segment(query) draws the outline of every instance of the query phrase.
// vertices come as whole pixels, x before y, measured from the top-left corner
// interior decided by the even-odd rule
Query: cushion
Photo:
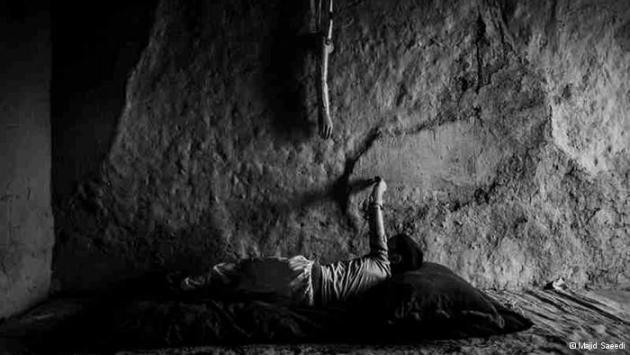
[[[391,340],[412,340],[424,338],[458,338],[472,336],[486,336],[516,331],[528,328],[532,324],[528,320],[498,303],[444,266],[436,263],[425,262],[419,269],[394,276],[368,293],[357,308],[365,310],[370,309],[371,319],[361,319],[366,324],[371,323],[370,328],[382,323],[382,331]]]

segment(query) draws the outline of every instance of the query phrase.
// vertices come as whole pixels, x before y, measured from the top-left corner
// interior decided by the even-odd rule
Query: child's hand
[[[387,189],[387,185],[385,181],[381,178],[377,177],[376,180],[377,181],[373,188],[372,193],[372,201],[379,204],[382,204],[383,196],[384,193]]]

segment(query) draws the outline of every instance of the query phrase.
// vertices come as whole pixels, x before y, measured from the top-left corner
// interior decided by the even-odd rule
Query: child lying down
[[[418,245],[408,235],[400,234],[388,239],[385,233],[382,212],[383,195],[388,187],[384,180],[376,177],[370,198],[369,215],[370,224],[369,239],[370,250],[367,255],[357,258],[321,265],[300,255],[288,258],[282,257],[243,259],[234,263],[219,263],[206,272],[199,275],[185,277],[178,282],[174,281],[182,291],[189,291],[205,289],[230,289],[249,294],[271,296],[297,305],[322,306],[346,300],[363,293],[391,277],[392,273],[396,274],[417,269],[422,265],[423,254]]]

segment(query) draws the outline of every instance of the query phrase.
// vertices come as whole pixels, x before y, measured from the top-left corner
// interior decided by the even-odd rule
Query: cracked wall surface
[[[0,1],[0,101],[0,319],[16,314],[41,301],[48,295],[51,273],[52,252],[54,239],[50,192],[50,128],[49,91],[50,69],[50,25],[49,10],[40,4],[25,4]]]
[[[99,288],[155,269],[198,271],[216,262],[245,256],[302,254],[323,262],[362,255],[367,247],[362,207],[368,195],[363,182],[376,174],[386,178],[390,187],[384,200],[387,233],[409,232],[425,249],[426,259],[444,263],[478,286],[515,288],[563,278],[574,285],[630,287],[630,198],[629,113],[630,97],[630,4],[626,1],[399,1],[373,0],[340,2],[337,14],[329,81],[335,130],[331,141],[317,137],[317,52],[313,35],[308,33],[308,2],[182,1],[162,0],[158,6],[150,39],[127,81],[126,98],[107,156],[99,161],[99,168],[80,180],[75,191],[56,200],[57,242],[54,269],[61,289]]]

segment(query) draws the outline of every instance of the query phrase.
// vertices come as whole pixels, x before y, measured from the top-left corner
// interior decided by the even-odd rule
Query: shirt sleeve
[[[380,235],[375,230],[371,230],[369,234],[369,238],[370,238],[369,242],[370,250],[368,256],[374,258],[384,261],[388,261],[388,253],[387,238],[385,234]]]

